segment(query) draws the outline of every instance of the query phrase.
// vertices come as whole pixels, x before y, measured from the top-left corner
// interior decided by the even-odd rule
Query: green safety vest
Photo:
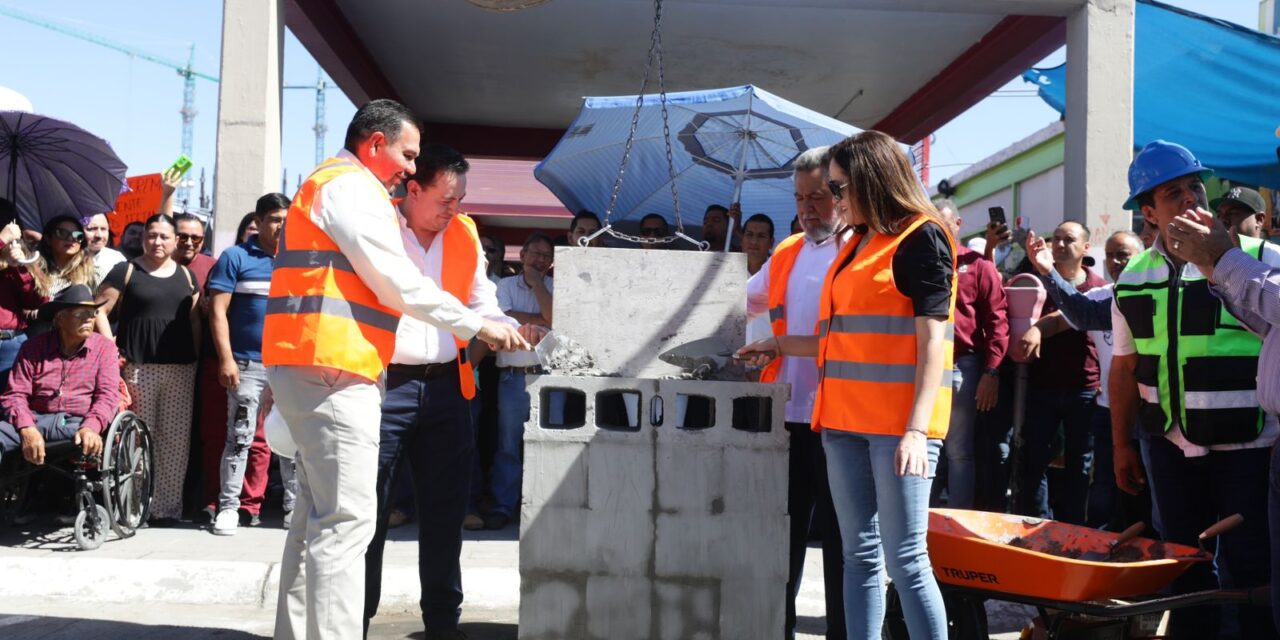
[[[1128,325],[1136,346],[1138,360],[1135,373],[1140,396],[1139,416],[1143,429],[1153,433],[1164,433],[1177,424],[1188,441],[1203,446],[1251,442],[1258,437],[1263,427],[1264,413],[1257,402],[1256,381],[1261,340],[1233,317],[1210,290],[1208,280],[1190,264],[1178,275],[1167,258],[1153,248],[1130,260],[1114,287],[1116,302]],[[1260,260],[1262,256],[1263,240],[1240,236],[1241,249]]]

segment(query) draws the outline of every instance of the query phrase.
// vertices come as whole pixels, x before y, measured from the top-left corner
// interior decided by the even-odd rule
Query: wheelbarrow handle
[[[1202,543],[1207,540],[1227,532],[1235,528],[1244,522],[1242,514],[1236,513],[1225,518],[1210,526],[1199,535],[1199,539]]]
[[[1139,521],[1128,527],[1119,534],[1116,539],[1111,545],[1113,549],[1127,543],[1137,537],[1146,527],[1146,523]]]

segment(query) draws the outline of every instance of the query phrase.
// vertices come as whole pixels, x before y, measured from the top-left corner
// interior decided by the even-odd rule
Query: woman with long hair
[[[93,291],[97,286],[94,260],[87,250],[88,242],[84,227],[80,220],[71,216],[62,215],[50,219],[44,226],[41,239],[38,245],[40,277],[36,279],[37,287],[45,298],[50,298],[73,284],[83,284]]]
[[[183,483],[188,461],[200,317],[196,310],[199,294],[194,274],[172,258],[177,246],[175,221],[169,215],[157,214],[146,220],[143,235],[143,252],[139,257],[114,267],[99,288],[97,301],[102,304],[97,321],[98,331],[109,337],[113,335],[106,318],[113,308],[119,306],[119,350],[126,362],[122,376],[133,400],[133,409],[151,430],[154,448],[155,489],[151,512],[153,526],[172,525],[181,516]]]
[[[846,617],[849,639],[879,639],[884,615],[884,587],[879,573],[885,567],[899,594],[911,638],[946,638],[946,610],[930,564],[926,544],[931,479],[950,418],[951,387],[943,371],[951,371],[955,289],[954,241],[917,179],[906,156],[894,139],[878,131],[866,131],[832,146],[828,185],[846,222],[854,228],[854,235],[843,245],[825,280],[819,306],[819,336],[775,336],[744,347],[739,353],[760,365],[781,354],[815,357],[821,374],[811,426],[821,433],[828,464],[829,482],[844,546],[844,592],[846,613],[866,612]]]

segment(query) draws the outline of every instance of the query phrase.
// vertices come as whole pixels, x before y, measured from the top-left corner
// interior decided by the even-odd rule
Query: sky
[[[0,85],[29,97],[37,112],[71,121],[109,141],[128,166],[130,175],[158,172],[170,166],[180,153],[183,81],[173,68],[143,60],[58,32],[0,15]],[[0,0],[0,11],[14,9],[65,28],[89,33],[150,54],[185,64],[191,45],[195,47],[195,70],[218,75],[222,1],[197,0],[181,3],[150,0]],[[1006,93],[1032,88],[1018,78],[937,131],[932,151],[930,181],[934,184],[1058,119],[1058,114],[1035,96]],[[285,192],[293,192],[299,176],[314,167],[315,90],[295,89],[283,92],[282,163],[289,180]],[[201,169],[206,170],[208,195],[212,195],[217,109],[217,84],[197,79],[192,178],[198,181]],[[1170,4],[1256,29],[1258,17],[1258,0],[1165,0]],[[319,65],[286,29],[283,77],[285,84],[314,86]],[[340,148],[345,127],[356,107],[336,88],[328,91],[326,149],[330,154]],[[1065,50],[1059,50],[1037,66],[1052,66],[1065,61]]]

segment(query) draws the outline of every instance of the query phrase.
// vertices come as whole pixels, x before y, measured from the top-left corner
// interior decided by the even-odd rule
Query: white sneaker
[[[216,535],[235,535],[239,523],[239,515],[237,511],[233,509],[226,509],[219,511],[214,521],[212,531]]]

